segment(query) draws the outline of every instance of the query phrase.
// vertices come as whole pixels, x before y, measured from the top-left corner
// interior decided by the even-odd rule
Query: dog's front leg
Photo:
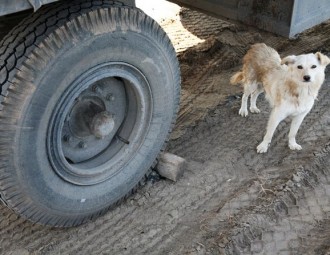
[[[300,150],[303,148],[298,144],[296,143],[296,139],[295,138],[299,128],[302,122],[306,115],[307,115],[308,111],[293,117],[291,124],[289,135],[289,148],[292,150]]]
[[[260,111],[256,104],[257,99],[259,95],[263,92],[263,89],[258,88],[251,94],[250,103],[250,111],[253,113],[260,113]]]
[[[259,153],[263,153],[267,152],[269,145],[270,144],[274,133],[278,125],[281,121],[287,117],[286,114],[285,109],[281,109],[280,107],[274,107],[272,111],[268,122],[267,129],[266,133],[263,139],[262,143],[259,144],[257,148],[257,152]]]
[[[248,114],[248,108],[247,110],[248,100],[249,95],[248,93],[244,91],[243,96],[242,95],[241,107],[239,111],[239,115],[243,116],[241,117],[246,117]]]

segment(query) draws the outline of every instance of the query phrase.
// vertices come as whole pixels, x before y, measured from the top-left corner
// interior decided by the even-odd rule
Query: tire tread
[[[44,7],[39,11],[26,18],[7,35],[0,43],[0,95],[0,103],[1,107],[0,114],[0,130],[8,139],[1,139],[0,146],[0,157],[4,160],[0,165],[0,200],[8,207],[31,221],[38,223],[60,227],[69,227],[79,225],[95,218],[103,214],[126,198],[140,186],[144,183],[151,171],[150,167],[143,179],[127,194],[120,199],[116,203],[105,208],[96,213],[71,219],[58,217],[50,218],[40,209],[31,203],[25,201],[24,196],[11,172],[14,167],[14,163],[8,159],[13,152],[12,144],[16,121],[20,113],[16,106],[18,100],[24,96],[25,92],[34,86],[31,82],[40,67],[31,65],[27,56],[40,60],[40,65],[55,54],[67,38],[79,37],[78,29],[86,25],[92,29],[94,25],[100,26],[104,29],[114,29],[103,24],[104,21],[111,20],[130,26],[146,30],[163,45],[174,66],[173,73],[175,89],[174,93],[175,101],[171,130],[173,128],[178,110],[180,93],[180,79],[179,66],[174,49],[165,33],[157,23],[136,8],[126,6],[121,3],[107,0],[101,1],[77,1],[52,5]],[[86,15],[88,23],[82,24],[81,15]],[[26,86],[18,88],[15,81],[23,82]],[[44,39],[51,36],[54,40],[51,45]],[[99,7],[108,8],[107,12]],[[162,150],[166,148],[164,143]],[[152,167],[156,165],[157,159]],[[169,140],[169,133],[166,142]]]

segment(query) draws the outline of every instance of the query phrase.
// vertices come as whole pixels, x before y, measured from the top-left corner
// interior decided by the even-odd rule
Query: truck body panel
[[[223,18],[241,22],[248,25],[254,26],[267,31],[290,38],[305,30],[314,26],[330,18],[330,1],[326,0],[311,1],[307,0],[282,0],[278,1],[270,0],[232,0],[234,1],[223,0],[168,0],[174,3],[192,8]]]

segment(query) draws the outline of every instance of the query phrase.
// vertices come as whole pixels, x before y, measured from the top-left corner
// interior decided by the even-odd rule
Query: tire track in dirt
[[[202,133],[203,135],[203,136],[198,138],[201,140],[205,139],[205,137],[215,137],[214,134],[210,136],[208,133],[205,133],[205,130],[200,130],[198,131],[196,130],[197,133]],[[264,168],[266,164],[266,166],[270,164],[268,159],[266,159],[264,163],[263,163],[261,167],[260,167],[260,163],[259,165],[259,169],[260,168]],[[188,142],[187,147],[193,147],[195,146],[191,146]],[[244,207],[244,202],[240,201],[241,202],[237,204],[242,204]],[[210,203],[210,198],[207,198],[208,202],[206,203]],[[284,156],[282,152],[282,158],[283,156],[285,159],[286,155],[285,154]],[[219,129],[224,130],[226,129],[222,127]],[[243,164],[246,163],[243,158]],[[208,144],[208,141],[204,142],[207,144]],[[238,139],[236,140],[240,140],[239,137],[237,137]],[[235,130],[238,128],[232,128]],[[227,144],[225,140],[224,143],[225,144]],[[211,128],[214,128],[212,125]],[[191,157],[194,158],[194,155]],[[191,153],[187,153],[188,155]],[[213,155],[209,156],[212,157]],[[255,154],[255,152],[252,153]],[[177,229],[176,232],[178,232]],[[220,119],[222,118],[217,118]]]
[[[324,183],[317,175],[320,171],[320,167],[324,168],[325,166],[329,165],[329,155],[326,155],[327,161],[320,164],[315,162],[300,169],[294,174],[292,180],[289,180],[282,191],[273,191],[276,196],[273,206],[264,207],[262,211],[259,209],[242,216],[239,226],[231,231],[231,242],[226,248],[226,253],[231,254],[280,254],[284,253],[297,254],[321,254],[314,251],[320,246],[319,241],[314,243],[313,238],[309,238],[309,233],[318,226],[322,221],[326,222],[329,212],[329,203],[326,192],[330,190],[329,180]],[[259,232],[253,239],[245,233],[249,231]],[[257,214],[259,218],[257,223],[251,222],[251,220]],[[327,169],[326,175],[329,176],[330,173]],[[241,226],[243,222],[245,227]],[[330,149],[328,147],[328,154]]]
[[[287,132],[283,127],[279,134],[274,134],[276,135],[285,142],[272,144],[272,147],[279,148],[282,153],[277,153],[282,155],[282,159],[278,159],[272,161],[271,157],[274,156],[273,152],[266,155],[264,161],[269,162],[265,165],[272,165],[277,161],[281,164],[283,164],[278,167],[285,167],[286,162],[295,162],[298,166],[302,162],[308,162],[308,160],[315,147],[315,141],[319,144],[327,140],[330,135],[330,131],[328,127],[330,117],[328,109],[329,109],[329,103],[327,100],[329,93],[328,84],[325,84],[321,93],[322,96],[311,113],[308,118],[307,124],[303,125],[302,128],[304,131],[307,130],[302,137],[303,141],[311,136],[315,139],[312,142],[311,138],[307,147],[303,149],[307,152],[299,152],[299,156],[294,153],[288,153],[288,157],[283,154],[283,149],[279,147],[285,146],[284,143],[286,144],[286,139],[283,139],[285,134],[287,134]],[[265,164],[258,163],[257,169],[263,170]],[[267,250],[265,254],[273,254],[271,250]],[[195,132],[204,133],[202,130],[195,130]],[[188,144],[188,147],[195,147],[191,144]],[[245,249],[242,254],[247,254]],[[315,126],[321,130],[316,130]],[[261,122],[257,121],[257,125]],[[267,155],[271,155],[270,159]],[[288,174],[292,175],[292,171]],[[326,199],[324,203],[328,203]],[[203,136],[202,140],[205,139]]]
[[[328,219],[326,220],[317,222],[316,226],[311,230],[304,236],[300,237],[305,241],[300,245],[302,246],[297,249],[297,254],[301,253],[302,254],[320,254],[329,255],[330,253],[330,220]]]
[[[134,219],[135,217],[133,233],[127,233],[126,240],[130,242],[125,242],[125,240],[121,240],[121,244],[126,243],[128,247],[124,247],[127,249],[124,251],[121,250],[121,254],[131,254],[135,250],[142,244],[147,248],[151,247],[156,241],[162,239],[164,235],[169,234],[179,224],[175,222],[170,223],[166,223],[167,218],[174,218],[174,220],[181,219],[180,222],[186,218],[185,211],[190,204],[195,203],[194,207],[195,207],[198,212],[198,209],[200,197],[208,198],[205,192],[214,189],[211,184],[206,191],[200,188],[197,188],[198,192],[196,198],[189,199],[182,197],[182,194],[194,193],[195,187],[175,187],[175,194],[181,194],[181,197],[181,198],[175,196],[168,196],[167,200],[164,206],[161,207],[168,208],[169,213],[171,217],[160,218],[156,224],[146,220],[143,216],[141,221],[141,211],[139,211],[137,215],[133,214]],[[158,231],[153,231],[152,236],[148,237],[148,241],[133,238],[142,234],[138,231],[144,230],[143,225],[148,229],[155,229]],[[154,212],[148,213],[148,210],[143,209],[144,212],[150,217],[156,212],[160,211],[161,208],[156,208]],[[113,249],[116,249],[116,244],[117,240],[115,240],[106,244]],[[213,185],[216,185],[223,182],[215,176],[211,176],[215,181]],[[198,182],[193,185],[201,188],[203,186]],[[139,251],[140,254],[144,254],[148,251],[140,250]],[[181,206],[175,206],[173,201],[174,201]],[[202,176],[201,181],[206,183],[206,180],[204,181]],[[94,243],[94,247],[98,247]],[[103,250],[106,250],[105,247],[103,247]],[[119,246],[117,251],[120,251]],[[92,246],[88,248],[93,249]],[[189,210],[190,213],[192,212],[193,211]],[[190,214],[189,219],[192,215]],[[151,207],[153,204],[151,202]],[[161,234],[158,233],[161,231]],[[176,230],[173,231],[177,232]]]
[[[284,157],[282,161],[286,161],[287,158],[299,165],[302,162],[308,162],[308,155],[312,152],[315,147],[315,146],[310,145],[309,148],[304,148],[308,151],[304,153],[306,158],[302,157],[299,157],[301,162],[298,161],[300,160],[296,160],[296,156],[294,154],[293,158],[292,155],[287,156],[287,157],[282,154],[282,157]],[[322,142],[323,139],[324,141],[327,136],[328,138],[330,134],[329,129],[324,132],[323,131],[323,136],[320,136],[316,139],[314,140],[318,140],[318,143]],[[322,116],[324,117],[321,117],[322,122],[318,121],[317,123],[313,123],[317,126],[318,126],[322,127],[323,125],[328,123],[329,119],[329,118]],[[265,253],[266,254],[277,254],[278,249],[277,251],[276,248],[274,251],[274,247],[270,246],[270,250],[266,250]],[[303,138],[307,137],[315,132],[313,127],[312,126]],[[255,199],[255,197],[250,197],[250,199],[247,199],[249,201],[250,200],[249,205],[252,206]],[[241,199],[241,201],[238,195],[239,204],[244,205],[244,203],[246,200],[246,199]],[[254,254],[252,249],[251,251],[244,250],[241,254],[249,254],[251,253],[247,253],[252,251],[251,255],[252,254]],[[219,217],[221,218],[220,214],[216,216],[210,217],[212,219],[218,218],[217,220],[219,221]],[[233,249],[232,247],[232,252],[234,252],[234,254],[237,254],[237,250],[239,249]],[[291,172],[289,167],[288,169],[286,169],[290,172],[287,174],[291,175],[293,174],[291,169]],[[197,241],[194,243],[203,243],[203,241],[197,239],[196,237]],[[277,238],[279,234],[280,236],[281,234],[279,231],[280,229],[281,228],[277,229]],[[209,237],[212,233],[212,231],[209,231],[207,234]],[[246,189],[242,192],[247,192],[250,188],[244,188]],[[275,183],[278,183],[278,181],[282,181],[275,178]],[[282,172],[282,178],[284,177],[284,181],[285,181],[285,177]],[[245,243],[244,238],[240,239],[243,240],[243,245]],[[240,218],[242,215],[241,213],[238,218]],[[272,185],[271,183],[267,183],[268,185]],[[229,201],[229,203],[232,203],[234,201]],[[252,221],[252,223],[250,222],[252,227],[253,227]],[[260,183],[260,187],[262,187],[261,184],[263,183]],[[215,228],[217,229],[221,229],[220,226],[219,228]],[[325,107],[325,109],[328,109],[328,107]],[[307,127],[301,127],[304,129]],[[233,215],[233,218],[235,218],[235,215]],[[255,249],[258,246],[254,246]],[[282,167],[280,164],[279,168]],[[244,209],[243,211],[243,215],[244,215]],[[253,226],[255,227],[257,228],[258,226]],[[267,161],[267,158],[264,160]],[[222,244],[220,243],[220,245],[224,245]],[[215,253],[213,254],[217,254],[219,253]],[[198,236],[198,232],[197,235],[195,236]],[[203,133],[203,131],[200,132]],[[253,216],[252,214],[251,218]],[[224,229],[223,226],[222,229]],[[234,231],[233,231],[234,233],[236,232]],[[193,247],[192,250],[194,250]],[[209,250],[208,250],[209,252],[211,251]],[[275,170],[274,168],[273,171]],[[324,202],[327,203],[329,202]]]

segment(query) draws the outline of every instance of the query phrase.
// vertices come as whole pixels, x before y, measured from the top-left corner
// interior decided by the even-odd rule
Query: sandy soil
[[[319,51],[330,55],[330,21],[301,34],[296,40],[290,40],[257,30],[227,23],[200,13],[172,5],[163,13],[164,7],[156,4],[145,11],[155,16],[169,35],[177,51],[181,66],[182,80],[181,110],[168,147],[169,151],[187,159],[187,168],[182,178],[176,184],[153,173],[146,185],[112,211],[92,222],[76,228],[58,229],[34,225],[20,218],[0,204],[0,254],[128,254],[291,254],[330,254],[330,100],[330,72],[321,92],[319,98],[310,114],[306,117],[298,135],[298,140],[303,147],[301,152],[292,152],[287,147],[288,122],[283,122],[277,130],[269,152],[264,155],[258,155],[255,150],[256,145],[261,141],[270,109],[264,98],[259,99],[260,115],[251,114],[245,119],[238,115],[241,93],[240,86],[229,86],[229,77],[240,68],[242,57],[252,43],[263,42],[277,49],[282,56]]]

